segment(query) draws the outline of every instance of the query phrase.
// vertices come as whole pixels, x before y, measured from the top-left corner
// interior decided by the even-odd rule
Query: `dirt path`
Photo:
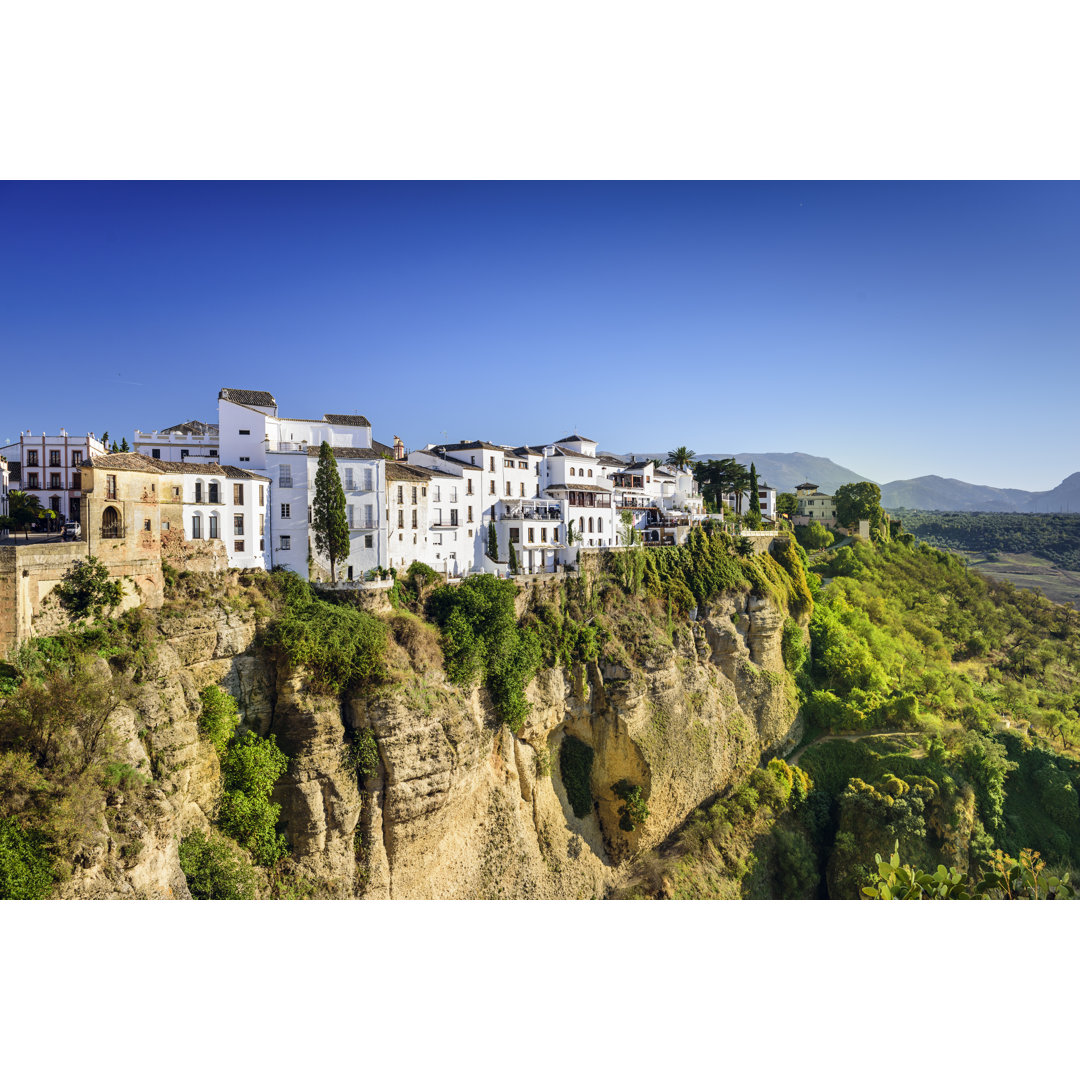
[[[882,729],[873,731],[848,734],[832,734],[822,736],[800,748],[788,760],[789,764],[796,765],[805,751],[812,747],[824,742],[840,740],[847,741],[858,741],[865,738],[880,737],[893,737],[917,735],[922,733],[915,731],[897,731],[889,729]],[[911,753],[912,758],[925,756],[925,750],[918,750]]]

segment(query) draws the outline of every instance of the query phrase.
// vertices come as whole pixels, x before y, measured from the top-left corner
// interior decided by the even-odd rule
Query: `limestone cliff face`
[[[629,856],[658,844],[702,802],[736,784],[768,752],[795,738],[795,707],[779,654],[784,614],[764,600],[740,594],[719,598],[695,623],[675,628],[675,647],[650,666],[631,669],[607,662],[542,671],[530,688],[531,714],[517,738],[495,721],[485,691],[453,688],[439,672],[415,673],[374,693],[346,695],[342,700],[310,694],[302,676],[257,648],[255,618],[215,609],[165,621],[155,667],[132,706],[118,709],[112,720],[123,741],[125,760],[162,782],[102,810],[102,834],[64,888],[65,896],[188,896],[176,849],[181,836],[208,823],[220,793],[220,771],[214,749],[198,738],[199,690],[212,683],[222,683],[240,702],[242,723],[262,734],[273,733],[291,761],[275,792],[294,859],[324,896],[402,898],[602,898],[618,885]],[[559,775],[559,748],[569,734],[593,748],[592,812],[576,818]],[[620,800],[610,790],[621,779],[640,786],[649,808],[649,818],[632,833],[619,829]],[[380,762],[374,774],[360,778],[348,754],[352,739],[364,727],[375,736]]]

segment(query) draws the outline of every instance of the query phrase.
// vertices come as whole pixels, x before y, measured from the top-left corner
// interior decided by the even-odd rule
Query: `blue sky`
[[[801,451],[825,456],[882,482],[932,473],[1001,486],[1046,489],[1080,467],[1076,412],[1080,373],[1080,186],[1073,183],[786,183],[377,184],[1,184],[0,202],[0,439],[17,438],[20,429],[130,433],[191,419],[216,419],[216,392],[222,385],[270,389],[286,416],[360,410],[371,419],[378,439],[401,435],[409,447],[449,438],[540,443],[579,430],[612,450]]]

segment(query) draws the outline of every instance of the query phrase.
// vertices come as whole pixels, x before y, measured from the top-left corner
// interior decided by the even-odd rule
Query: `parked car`
[[[74,521],[69,521],[64,524],[62,532],[62,539],[66,541],[81,539],[81,523]]]

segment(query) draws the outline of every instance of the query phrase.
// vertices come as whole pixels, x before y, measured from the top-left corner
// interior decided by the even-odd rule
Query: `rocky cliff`
[[[718,597],[694,622],[674,626],[671,643],[642,665],[600,662],[543,670],[529,687],[530,716],[517,737],[496,722],[485,690],[464,691],[450,684],[437,665],[410,665],[378,690],[332,697],[310,693],[304,675],[258,646],[259,617],[248,611],[217,606],[161,617],[155,658],[132,699],[113,714],[125,763],[158,781],[139,790],[110,793],[98,838],[82,852],[62,896],[187,897],[177,852],[179,837],[208,825],[220,792],[220,769],[214,748],[198,737],[199,690],[217,682],[237,697],[243,724],[261,734],[273,733],[290,762],[274,793],[292,852],[292,868],[321,896],[399,898],[601,898],[618,886],[630,856],[661,843],[700,803],[738,783],[762,756],[796,739],[796,702],[779,653],[784,614],[772,602],[748,593]],[[560,745],[570,735],[592,748],[592,812],[576,817],[560,775]],[[620,801],[611,788],[623,779],[640,787],[650,814],[632,833],[619,828]],[[360,776],[348,752],[358,730],[373,733],[378,750],[378,768]]]

